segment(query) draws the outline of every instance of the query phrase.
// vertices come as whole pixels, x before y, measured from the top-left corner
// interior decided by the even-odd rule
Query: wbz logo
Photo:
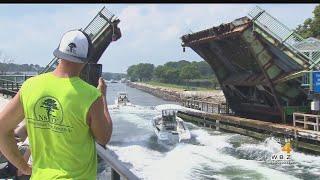
[[[286,142],[284,146],[282,147],[280,152],[275,154],[272,154],[270,158],[270,163],[275,164],[293,164],[293,161],[291,157],[291,150],[292,152],[291,144],[290,140],[286,140]]]

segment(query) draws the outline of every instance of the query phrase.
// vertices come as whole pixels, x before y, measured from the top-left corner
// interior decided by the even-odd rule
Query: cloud
[[[42,65],[46,65],[52,57],[52,51],[56,48],[63,33],[69,30],[83,27],[87,24],[97,11],[97,8],[84,8],[71,8],[58,10],[54,13],[38,12],[16,16],[8,17],[4,16],[0,16],[1,28],[0,40],[1,38],[0,48],[11,55],[17,57],[16,63],[37,63]],[[71,15],[73,14],[77,14],[77,16]]]
[[[148,62],[158,65],[170,60],[174,61],[183,59],[190,60],[202,60],[196,53],[189,49],[184,54],[182,51],[180,37],[187,33],[199,31],[214,26],[231,21],[235,19],[246,15],[255,4],[138,4],[133,4],[123,5],[108,5],[108,9],[116,13],[116,15],[121,21],[119,25],[122,32],[122,38],[111,44],[101,58],[100,63],[103,63],[103,71],[120,72],[125,72],[128,66],[141,62]],[[16,57],[16,63],[36,63],[42,65],[46,65],[52,57],[52,51],[56,48],[63,33],[68,30],[83,27],[88,24],[93,17],[102,7],[101,5],[55,5],[51,6],[35,5],[22,5],[18,6],[14,5],[6,6],[0,5],[0,14],[1,30],[0,37],[1,41],[0,46],[0,50],[4,50],[8,54]],[[305,18],[312,16],[312,10],[316,4],[310,4],[306,5],[300,4],[286,5],[272,4],[261,4],[260,6],[292,28],[298,24],[302,23]],[[299,16],[292,16],[292,12],[299,12]]]
[[[117,61],[117,63],[108,62],[108,66],[113,66],[115,67],[110,69],[119,69],[121,66],[121,71],[125,71],[129,65],[135,64],[141,62],[150,62],[156,64],[161,64],[170,60],[179,60],[183,59],[194,60],[200,60],[202,59],[193,52],[183,54],[181,50],[181,42],[180,38],[183,34],[188,33],[190,29],[194,31],[200,30],[217,25],[225,21],[226,19],[230,21],[237,17],[245,15],[246,6],[240,5],[221,5],[215,4],[205,5],[177,5],[177,7],[169,10],[166,8],[171,5],[130,5],[124,8],[119,15],[121,21],[119,26],[120,26],[124,36],[119,41],[112,44],[110,47],[102,58],[112,59],[117,53],[116,57],[121,59],[121,62]],[[221,18],[221,14],[224,14],[226,18]],[[115,50],[111,46],[117,46],[117,50]],[[126,49],[126,53],[122,53],[120,52]]]

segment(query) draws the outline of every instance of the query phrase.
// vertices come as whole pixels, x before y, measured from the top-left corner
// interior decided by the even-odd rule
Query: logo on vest
[[[33,123],[35,128],[48,129],[53,131],[62,133],[65,132],[70,132],[72,127],[68,126],[63,123],[63,111],[62,107],[60,103],[56,98],[48,96],[39,99],[36,103],[34,107],[35,118],[34,121],[29,122]]]

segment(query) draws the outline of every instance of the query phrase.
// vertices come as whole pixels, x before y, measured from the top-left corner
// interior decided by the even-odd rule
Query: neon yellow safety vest
[[[46,73],[30,78],[24,82],[20,90],[20,100],[23,106],[27,127],[33,163],[32,166],[32,174],[31,179],[38,180],[63,179],[83,179],[90,180],[96,179],[97,167],[97,157],[94,139],[87,124],[87,114],[89,109],[92,104],[101,94],[98,89],[90,85],[78,77],[64,78],[57,77],[51,73]]]

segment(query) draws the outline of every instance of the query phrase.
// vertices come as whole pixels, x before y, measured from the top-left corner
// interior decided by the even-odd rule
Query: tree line
[[[212,69],[208,63],[204,61],[197,62],[195,61],[191,62],[184,60],[174,62],[173,60],[162,65],[155,66],[150,63],[141,63],[134,65],[130,66],[127,70],[127,74],[128,78],[132,81],[156,81],[164,83],[181,84],[185,85],[192,82],[206,82],[210,84],[217,83],[214,73]]]
[[[108,72],[104,72],[103,71],[102,76],[105,80],[121,80],[122,78],[126,78],[126,74],[122,73],[114,73]]]
[[[305,20],[303,24],[299,25],[298,26],[295,31],[303,37],[306,38],[310,37],[314,37],[320,39],[320,5],[317,5],[313,11],[313,16],[312,18],[308,18]]]

